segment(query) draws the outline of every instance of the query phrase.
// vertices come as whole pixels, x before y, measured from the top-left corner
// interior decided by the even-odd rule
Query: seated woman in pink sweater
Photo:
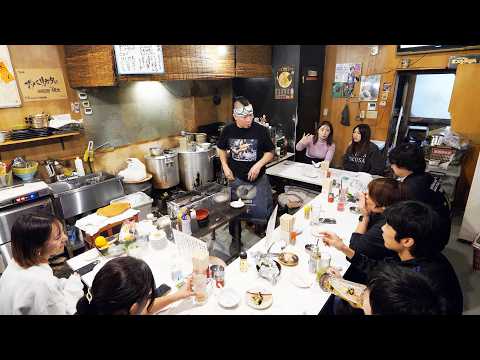
[[[331,162],[333,158],[335,150],[335,145],[333,142],[333,129],[332,124],[328,121],[324,121],[316,128],[315,135],[309,134],[304,134],[301,140],[297,143],[296,148],[297,151],[303,151],[306,147],[306,162],[311,164],[312,160],[316,162],[327,160]]]

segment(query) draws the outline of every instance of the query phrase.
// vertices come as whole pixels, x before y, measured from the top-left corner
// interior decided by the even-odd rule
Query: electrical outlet
[[[323,116],[327,116],[328,114],[328,108],[324,108],[323,111]]]
[[[364,119],[365,117],[365,112],[366,111],[362,110],[360,112],[360,119]]]

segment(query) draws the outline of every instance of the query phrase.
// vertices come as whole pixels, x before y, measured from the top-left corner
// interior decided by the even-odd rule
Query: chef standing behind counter
[[[233,117],[235,122],[226,126],[222,132],[217,144],[223,171],[227,179],[231,181],[230,185],[232,189],[232,198],[242,198],[248,206],[246,219],[265,226],[272,211],[273,203],[271,187],[265,172],[265,165],[273,159],[275,147],[265,128],[253,121],[253,107],[247,98],[239,96],[234,99]],[[230,222],[229,230],[232,237],[232,244],[230,248],[231,256],[239,252],[241,243],[241,231],[240,218],[235,218]],[[227,150],[230,150],[230,157],[227,156]]]

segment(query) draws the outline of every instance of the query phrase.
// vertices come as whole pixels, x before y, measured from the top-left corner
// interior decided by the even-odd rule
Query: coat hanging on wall
[[[341,120],[341,124],[345,126],[350,126],[349,111],[348,104],[345,104],[345,106],[343,110],[342,111]]]

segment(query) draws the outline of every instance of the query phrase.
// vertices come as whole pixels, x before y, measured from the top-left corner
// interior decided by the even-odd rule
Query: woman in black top
[[[440,182],[430,174],[425,172],[426,167],[426,163],[423,150],[414,144],[407,143],[399,145],[390,151],[389,156],[390,165],[394,173],[405,185],[406,192],[408,199],[420,201],[429,205],[437,212],[441,219],[441,225],[438,231],[437,237],[439,240],[436,245],[438,251],[442,251],[449,240],[451,227],[450,210],[449,204],[446,198],[440,189]]]
[[[350,171],[361,172],[366,172],[375,175],[383,175],[384,171],[384,161],[381,153],[377,146],[370,141],[370,133],[371,135],[370,127],[366,124],[361,124],[354,127],[352,135],[352,141],[343,157],[343,169]]]
[[[379,260],[396,255],[393,251],[389,250],[385,247],[381,228],[385,223],[385,218],[383,214],[385,208],[405,199],[405,192],[403,184],[393,179],[385,178],[379,178],[371,181],[368,186],[368,192],[365,194],[361,194],[360,205],[359,205],[362,215],[357,227],[350,237],[350,247],[355,250],[360,252],[373,259]]]

